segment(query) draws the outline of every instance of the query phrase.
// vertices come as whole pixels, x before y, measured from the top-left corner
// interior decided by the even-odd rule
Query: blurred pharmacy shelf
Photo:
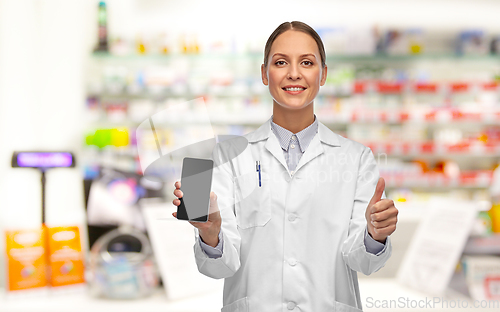
[[[413,157],[429,155],[434,156],[450,157],[454,155],[462,155],[472,157],[498,157],[500,154],[500,143],[491,144],[493,143],[486,144],[475,141],[465,141],[452,144],[437,144],[433,142],[424,142],[420,143],[406,142],[382,143],[362,142],[365,145],[371,148],[374,153],[386,153],[392,156],[406,156]]]
[[[403,187],[410,188],[434,188],[446,189],[463,188],[487,188],[491,184],[492,176],[492,172],[488,170],[462,172],[454,178],[441,173],[433,173],[409,175],[394,175],[382,172],[381,173],[386,181],[386,187],[393,188]]]
[[[500,234],[493,235],[484,237],[470,237],[467,242],[464,248],[464,254],[469,255],[491,255],[500,256]]]
[[[332,126],[339,125],[344,127],[350,124],[362,123],[360,124],[375,123],[398,124],[402,123],[418,125],[421,124],[428,127],[453,124],[452,125],[458,127],[463,126],[468,127],[472,125],[479,126],[496,125],[500,125],[500,110],[495,110],[476,112],[446,109],[439,110],[433,109],[423,109],[412,111],[411,109],[399,110],[368,110],[358,110],[349,112],[343,111],[337,113],[333,111],[324,111],[320,112],[318,118],[321,118],[321,122]],[[211,116],[210,121],[213,124],[228,124],[228,120],[231,119],[231,124],[238,125],[259,125],[266,121],[269,116],[260,113],[268,113],[269,109],[253,108],[249,108],[242,112],[237,112],[231,113],[224,111],[217,115]],[[100,117],[91,121],[95,126],[102,125],[118,124],[123,126],[136,125],[139,123],[125,118],[117,119],[111,119],[104,117]],[[202,120],[201,116],[192,113],[192,120]],[[206,102],[211,106],[211,98],[208,96]],[[122,103],[124,107],[128,104]],[[123,94],[118,96],[123,98]]]
[[[462,123],[470,124],[472,123],[488,125],[489,124],[500,124],[500,110],[483,110],[469,111],[458,109],[445,108],[444,109],[425,108],[387,110],[383,109],[374,110],[374,109],[359,110],[348,112],[340,112],[338,115],[333,112],[329,115],[323,116],[324,122],[331,123],[378,123],[382,122],[387,123],[420,123],[429,125],[436,124],[443,124],[452,123],[458,125]]]
[[[440,60],[446,60],[483,61],[500,61],[500,55],[461,55],[454,53],[435,53],[433,54],[425,53],[419,54],[403,54],[399,55],[379,54],[374,55],[368,54],[351,55],[333,54],[328,54],[328,60],[334,61],[351,62],[359,61],[368,62],[378,62],[385,61],[389,62],[400,61]],[[93,52],[92,57],[99,60],[144,61],[142,60],[155,61],[169,61],[180,57],[194,59],[196,60],[200,58],[211,59],[240,60],[241,58],[254,59],[261,61],[264,56],[260,53],[248,53],[244,54],[230,53],[215,53],[197,54],[193,53],[181,54],[113,54],[106,52]]]
[[[471,197],[483,198],[491,182],[493,170],[500,160],[500,55],[481,54],[463,55],[448,53],[385,55],[344,55],[329,53],[327,59],[329,67],[328,77],[315,102],[315,112],[321,122],[337,133],[370,147],[378,160],[381,174],[386,180],[389,191],[403,189],[426,192],[451,192],[459,190],[469,193]],[[87,70],[87,129],[86,136],[93,135],[100,129],[125,129],[130,141],[126,145],[106,143],[97,146],[88,139],[82,163],[92,166],[95,159],[105,159],[105,163],[121,169],[141,173],[135,146],[137,140],[135,130],[142,121],[174,104],[200,97],[204,98],[214,133],[240,135],[250,132],[267,120],[272,113],[272,99],[260,78],[261,53],[232,54],[228,53],[146,54],[113,55],[109,53],[93,53],[89,56]],[[161,137],[166,138],[181,134],[173,130],[171,121],[155,127]],[[205,117],[193,108],[190,115],[193,124]],[[174,167],[167,170],[177,177],[180,173]],[[173,148],[165,138],[161,148]],[[157,145],[150,145],[151,150],[156,151]],[[97,150],[105,150],[105,157]]]

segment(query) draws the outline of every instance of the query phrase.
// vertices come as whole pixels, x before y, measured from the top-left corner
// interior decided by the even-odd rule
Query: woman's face
[[[261,70],[263,83],[269,87],[270,93],[276,103],[285,108],[292,109],[301,109],[312,103],[318,93],[320,86],[323,86],[326,80],[327,68],[322,68],[321,63],[321,59],[316,41],[309,35],[301,31],[288,30],[277,37],[273,43],[270,51],[267,69],[263,64]]]

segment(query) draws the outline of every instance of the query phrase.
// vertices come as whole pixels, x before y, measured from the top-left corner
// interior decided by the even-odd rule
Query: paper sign
[[[430,201],[426,214],[422,220],[410,244],[397,276],[398,282],[420,291],[433,295],[442,295],[448,285],[459,260],[473,224],[478,212],[478,204],[472,201],[436,200]]]
[[[170,203],[156,203],[146,200],[141,200],[141,205],[156,259],[166,291],[167,298],[172,300],[214,291],[220,290],[222,303],[222,297],[223,279],[218,280],[207,277],[199,272],[196,264],[193,247],[195,242],[194,227],[188,222],[175,219],[170,213],[176,211],[176,207]]]

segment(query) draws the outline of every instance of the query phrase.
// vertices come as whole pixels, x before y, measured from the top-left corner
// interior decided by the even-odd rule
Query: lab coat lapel
[[[324,149],[320,141],[319,136],[320,135],[315,135],[308,147],[300,159],[298,164],[297,165],[295,172],[298,172],[299,169],[315,158],[323,153],[324,153]]]
[[[247,138],[250,143],[254,143],[263,140],[267,140],[265,144],[265,148],[282,164],[284,168],[288,171],[288,167],[285,160],[281,147],[278,140],[274,134],[271,130],[271,118],[269,118],[264,124],[255,131],[249,134]]]
[[[322,143],[332,146],[340,147],[340,143],[338,135],[333,132],[327,127],[322,123],[318,121],[318,133],[316,134],[299,161],[296,168],[296,172],[302,167],[312,160],[325,152],[324,147]]]
[[[296,168],[296,171],[313,159],[325,152],[322,143],[324,143],[333,146],[340,146],[339,136],[331,131],[331,130],[322,123],[318,121],[319,123],[318,128],[318,132],[315,136],[302,156]],[[271,130],[271,117],[261,127],[247,137],[249,142],[253,143],[262,140],[267,139],[265,147],[281,164],[288,172],[288,167],[280,145],[278,140]]]
[[[283,151],[274,133],[270,133],[269,137],[265,145],[266,149],[282,164],[284,168],[288,171],[288,167],[286,163],[286,161],[284,157]]]

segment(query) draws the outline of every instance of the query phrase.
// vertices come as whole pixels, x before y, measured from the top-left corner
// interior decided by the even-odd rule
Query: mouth
[[[300,86],[286,86],[288,87],[284,87],[281,89],[285,91],[285,92],[293,95],[302,93],[307,88]]]

